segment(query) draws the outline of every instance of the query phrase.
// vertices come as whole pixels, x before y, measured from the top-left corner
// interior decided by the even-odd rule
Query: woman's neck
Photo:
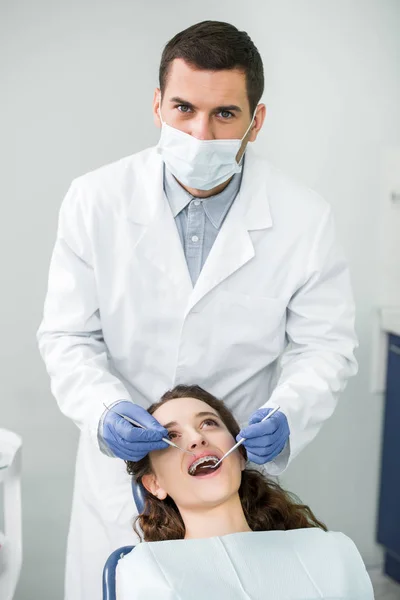
[[[247,532],[251,531],[245,517],[239,496],[237,495],[220,505],[208,508],[190,509],[179,509],[185,525],[186,534],[184,539],[206,538],[242,532]]]

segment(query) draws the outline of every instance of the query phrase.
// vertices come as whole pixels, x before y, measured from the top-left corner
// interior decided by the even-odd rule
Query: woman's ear
[[[167,492],[163,488],[159,486],[157,478],[154,474],[147,474],[142,477],[142,483],[146,490],[159,499],[164,500],[167,496]]]
[[[240,461],[240,465],[241,471],[244,471],[246,466],[247,459],[247,455],[245,452],[245,448],[244,450],[243,445],[239,450]]]

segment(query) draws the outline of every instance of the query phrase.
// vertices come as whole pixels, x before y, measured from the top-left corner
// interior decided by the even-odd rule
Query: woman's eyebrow
[[[220,418],[219,415],[213,412],[209,411],[202,411],[204,412],[200,412],[195,415],[197,419],[197,417],[208,416],[212,416],[218,418]],[[177,421],[172,421],[168,423],[163,426],[167,429],[178,425],[179,425]]]
[[[196,414],[196,417],[205,416],[213,416],[219,418],[219,415],[213,412],[209,411],[203,411],[205,412],[200,412]]]

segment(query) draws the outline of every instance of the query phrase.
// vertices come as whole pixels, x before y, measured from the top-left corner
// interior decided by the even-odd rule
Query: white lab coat
[[[176,226],[164,193],[162,161],[154,147],[99,169],[74,180],[61,206],[58,233],[51,263],[43,320],[38,333],[39,346],[51,379],[52,390],[63,413],[75,421],[81,429],[67,559],[67,600],[99,600],[101,568],[108,554],[118,546],[136,542],[130,526],[135,512],[124,462],[101,454],[97,439],[98,424],[106,404],[128,397],[146,408],[177,383],[197,383],[225,401],[242,425],[258,407],[280,405],[288,420],[291,434],[288,448],[266,469],[275,476],[315,437],[324,421],[330,417],[349,376],[356,373],[354,321],[354,309],[347,266],[336,244],[331,208],[318,195],[291,181],[248,148],[241,189],[228,214],[199,277],[193,288]]]

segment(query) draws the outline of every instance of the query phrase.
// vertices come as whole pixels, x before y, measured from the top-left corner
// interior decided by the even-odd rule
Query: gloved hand
[[[236,438],[237,442],[243,437],[247,439],[243,443],[247,451],[247,455],[249,460],[257,464],[264,464],[273,460],[283,449],[286,443],[289,438],[290,432],[287,419],[283,412],[278,411],[269,419],[264,422],[260,422],[273,408],[261,408],[252,415],[249,421],[249,426],[241,430]]]
[[[169,447],[167,443],[162,441],[162,437],[168,437],[168,430],[161,426],[159,422],[143,408],[140,406],[128,401],[121,401],[116,404],[106,413],[103,423],[102,437],[104,441],[116,457],[126,460],[137,462],[153,450],[161,450]],[[133,425],[115,413],[114,410],[137,421],[148,429],[143,429]]]

